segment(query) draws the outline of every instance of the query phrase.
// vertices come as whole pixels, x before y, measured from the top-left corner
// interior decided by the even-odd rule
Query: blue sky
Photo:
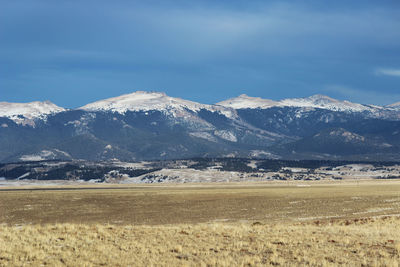
[[[281,1],[103,1],[0,0],[0,101],[23,102],[38,100],[50,100],[58,105],[71,108],[78,107],[93,101],[139,90],[162,91],[169,95],[206,103],[214,103],[243,93],[253,96],[274,99],[309,96],[315,94],[325,94],[336,98],[371,104],[389,104],[400,100],[400,1],[342,1]]]

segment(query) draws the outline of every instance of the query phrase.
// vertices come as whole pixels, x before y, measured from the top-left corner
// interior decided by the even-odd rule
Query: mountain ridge
[[[259,97],[253,97],[243,94],[236,97],[221,101],[214,104],[204,104],[197,102],[180,98],[170,97],[163,92],[149,91],[134,91],[134,92],[92,102],[81,107],[69,110],[102,111],[111,111],[120,113],[124,113],[128,111],[170,110],[172,109],[196,111],[204,109],[229,113],[228,109],[266,109],[274,107],[288,107],[319,108],[340,111],[362,112],[366,111],[373,112],[379,110],[390,109],[400,107],[400,101],[386,106],[360,104],[348,101],[335,99],[325,95],[319,94],[301,98],[287,98],[276,101]],[[27,103],[0,102],[0,117],[8,117],[14,119],[19,115],[28,116],[26,117],[32,119],[45,116],[39,116],[63,112],[69,109],[58,106],[49,101],[35,101]]]
[[[384,107],[396,108],[400,108],[400,102],[398,102],[391,104]]]
[[[137,91],[132,93],[93,102],[76,109],[64,109],[49,102],[15,103],[0,102],[0,157],[0,162],[18,161],[32,159],[46,159],[121,160],[127,161],[168,159],[198,157],[253,157],[303,159],[357,159],[364,160],[375,159],[400,160],[400,110],[395,108],[365,105],[338,100],[322,95],[316,95],[306,98],[295,98],[276,101],[244,95],[212,105],[167,96],[165,93]]]
[[[49,101],[35,101],[31,102],[25,103],[20,103],[0,102],[0,117],[6,117],[11,119],[17,123],[22,124],[34,126],[33,120],[38,119],[46,119],[46,115],[48,115],[66,111],[66,109],[58,106],[53,103]]]
[[[316,108],[328,109],[338,111],[348,111],[355,112],[372,111],[375,109],[380,109],[385,107],[377,106],[365,105],[351,102],[346,100],[338,100],[324,95],[318,94],[303,98],[289,98],[276,101],[268,99],[264,99],[259,97],[250,97],[243,94],[239,96],[217,103],[219,105],[230,107],[237,109],[254,108],[259,108],[263,109],[275,107],[293,107]]]

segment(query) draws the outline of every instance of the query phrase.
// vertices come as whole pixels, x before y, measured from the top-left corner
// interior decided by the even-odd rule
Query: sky
[[[211,104],[243,94],[277,100],[285,98],[302,97],[319,94],[366,104],[384,105],[400,101],[400,1],[339,0],[335,1],[306,0],[290,1],[242,1],[234,0],[228,1],[206,0],[198,1],[162,0],[137,1],[73,0],[0,0],[0,101],[15,102],[24,102],[49,100],[58,105],[69,108],[76,108],[94,101],[140,90],[149,91],[161,91],[171,96]]]

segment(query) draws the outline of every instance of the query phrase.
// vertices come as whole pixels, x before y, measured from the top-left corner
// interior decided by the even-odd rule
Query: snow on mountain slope
[[[245,95],[247,94],[243,94],[235,98],[233,98],[217,103],[217,105],[234,108],[234,109],[257,108],[266,109],[270,107],[277,106],[279,105],[279,102],[267,99],[263,99],[259,97],[252,97]]]
[[[25,103],[18,103],[0,102],[0,117],[6,117],[12,120],[18,124],[26,125],[30,125],[34,126],[34,119],[46,119],[48,115],[57,113],[65,111],[65,109],[54,104],[48,101],[41,102],[36,100],[35,102]]]
[[[177,98],[173,98],[168,96],[164,93],[158,92],[153,92],[137,91],[132,93],[119,96],[94,102],[81,107],[81,109],[89,111],[112,111],[120,113],[124,113],[127,111],[138,111],[159,110],[163,110],[172,108],[181,109],[186,108],[190,110],[196,111],[201,109],[202,105],[197,103]]]
[[[377,107],[372,108],[372,107],[360,104],[347,101],[343,101],[331,98],[327,96],[321,95],[315,95],[305,98],[285,99],[279,102],[283,106],[304,107],[308,107],[326,109],[336,111],[349,111],[353,112],[372,111]]]
[[[335,111],[349,111],[353,112],[372,111],[383,108],[377,106],[373,106],[375,107],[350,102],[337,100],[323,95],[314,95],[310,97],[305,98],[301,98],[285,99],[279,101],[275,101],[267,99],[263,99],[258,97],[250,97],[246,95],[241,95],[238,97],[230,99],[217,103],[217,105],[239,109],[243,109],[247,108],[252,109],[260,108],[261,109],[265,109],[273,107],[295,107],[314,108],[318,108],[330,110]]]
[[[398,102],[391,104],[386,106],[386,107],[400,109],[400,102]]]
[[[161,92],[154,92],[136,91],[136,92],[94,102],[81,107],[80,109],[88,111],[110,111],[123,114],[128,111],[142,111],[157,110],[167,112],[177,117],[183,116],[187,110],[193,111],[195,112],[204,109],[212,111],[217,111],[228,117],[232,118],[236,116],[234,111],[228,108],[224,107],[202,104],[184,99],[171,97]]]

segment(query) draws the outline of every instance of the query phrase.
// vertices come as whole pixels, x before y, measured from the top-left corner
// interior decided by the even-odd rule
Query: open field
[[[143,224],[150,225],[161,224],[204,223],[216,221],[250,221],[273,222],[304,221],[317,219],[321,220],[332,218],[356,218],[369,216],[390,215],[400,215],[400,181],[386,181],[340,182],[331,183],[317,182],[234,183],[230,184],[204,184],[157,186],[125,186],[59,187],[52,188],[44,187],[10,191],[3,191],[12,189],[0,189],[0,223],[15,224],[60,223],[82,223]]]
[[[327,224],[310,223],[286,224],[255,224],[227,223],[195,224],[156,226],[104,225],[98,224],[90,225],[60,224],[13,227],[0,226],[0,266],[42,265],[55,266],[218,266],[305,265],[326,266],[343,264],[349,266],[398,266],[400,259],[400,222],[399,218],[387,217],[386,218],[352,221],[340,220]]]
[[[0,189],[0,265],[46,264],[75,266],[79,264],[124,266],[131,265],[220,265],[224,266],[241,265],[276,265],[299,264],[322,265],[341,264],[354,266],[369,265],[399,266],[400,260],[400,180],[325,183],[321,182],[254,183],[152,186],[116,186],[108,189],[103,186],[83,187],[60,187],[47,191],[42,188],[25,188],[21,191],[10,188]]]

